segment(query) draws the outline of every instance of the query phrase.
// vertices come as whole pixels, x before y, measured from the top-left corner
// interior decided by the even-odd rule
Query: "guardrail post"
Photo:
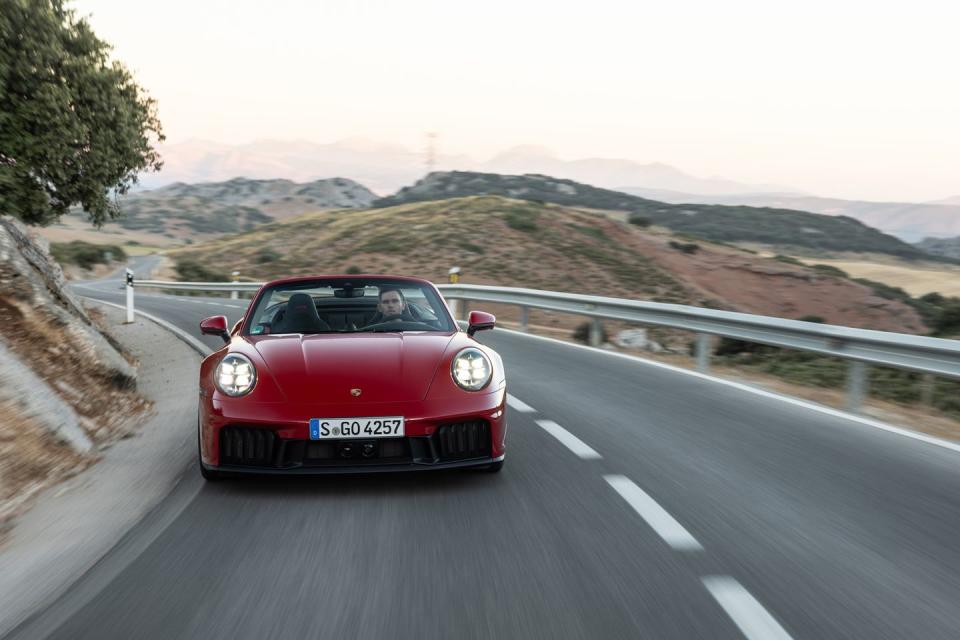
[[[465,322],[469,320],[469,311],[470,301],[466,299],[463,299],[462,302],[463,309],[462,318]]]
[[[232,290],[230,293],[230,300],[237,300],[239,296],[238,290]],[[233,282],[239,282],[239,278],[240,272],[238,271],[232,271]]]
[[[134,272],[128,268],[125,271],[126,308],[126,316],[125,323],[129,324],[134,322]]]
[[[854,413],[859,413],[868,391],[868,380],[867,376],[868,368],[865,362],[857,361],[851,361],[848,368],[847,391],[847,411]]]
[[[520,306],[520,330],[523,332],[528,332],[529,308],[525,306]]]
[[[602,329],[601,320],[595,317],[591,319],[589,335],[589,344],[594,347],[602,345]]]
[[[459,317],[459,299],[451,299],[448,303],[451,313],[455,319]]]
[[[698,333],[696,341],[695,351],[697,370],[702,373],[707,373],[710,367],[711,345],[710,335],[705,333]]]

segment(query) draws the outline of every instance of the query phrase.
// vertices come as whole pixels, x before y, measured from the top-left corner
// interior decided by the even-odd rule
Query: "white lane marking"
[[[507,404],[515,410],[524,413],[535,413],[536,411],[534,408],[508,393],[507,396]]]
[[[631,480],[623,475],[604,475],[604,478],[621,496],[648,524],[657,533],[674,549],[684,551],[700,551],[704,549],[697,540],[678,522],[652,498]]]
[[[728,576],[706,576],[701,579],[704,585],[734,622],[748,640],[791,640],[791,637],[776,620],[738,581]]]
[[[578,438],[555,422],[551,420],[535,420],[538,425],[553,436],[580,458],[585,459],[600,459],[602,456]]]
[[[849,413],[797,398],[780,394],[730,380],[716,377],[672,365],[627,354],[615,352],[579,344],[570,343],[557,339],[498,327],[498,331],[509,333],[524,337],[547,341],[573,348],[585,349],[595,353],[622,358],[646,365],[668,370],[726,386],[767,398],[775,399],[796,406],[824,414],[875,428],[957,452],[960,452],[960,443],[955,443],[892,425],[873,419]]]
[[[135,313],[159,325],[174,334],[200,353],[204,358],[215,351],[212,349],[186,332],[167,321],[148,313],[135,309]],[[125,310],[126,306],[92,298],[87,298],[93,302],[98,303]]]

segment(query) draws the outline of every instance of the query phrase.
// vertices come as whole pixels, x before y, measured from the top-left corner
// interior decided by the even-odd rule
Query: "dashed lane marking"
[[[649,526],[675,550],[688,551],[703,551],[702,545],[675,519],[651,497],[632,481],[623,475],[605,475],[604,478],[639,515],[646,521]]]
[[[507,396],[507,404],[513,409],[522,413],[535,413],[536,411],[534,408],[508,393]]]
[[[727,576],[708,576],[701,579],[704,585],[734,622],[748,640],[791,640],[791,637],[768,611],[734,578]]]
[[[585,459],[600,459],[602,456],[578,438],[555,422],[551,420],[535,420],[538,425],[553,436],[580,458]]]

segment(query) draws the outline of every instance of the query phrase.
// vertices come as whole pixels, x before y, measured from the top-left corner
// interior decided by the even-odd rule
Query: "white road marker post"
[[[448,282],[451,284],[457,284],[459,281],[461,268],[455,265],[448,270]],[[454,299],[449,301],[449,307],[452,314],[455,319],[459,316],[459,300]]]
[[[234,283],[239,282],[239,278],[240,272],[238,271],[233,271],[231,275]],[[238,290],[232,290],[230,294],[230,300],[238,300]]]
[[[128,268],[125,271],[126,308],[126,316],[125,323],[130,324],[134,322],[134,272]]]

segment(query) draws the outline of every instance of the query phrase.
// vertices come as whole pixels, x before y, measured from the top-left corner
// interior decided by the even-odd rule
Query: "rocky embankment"
[[[145,410],[148,404],[136,392],[136,369],[66,288],[63,272],[51,257],[44,242],[34,237],[28,229],[10,217],[0,216],[0,399],[0,527],[23,508],[31,498],[46,487],[77,472],[97,459],[100,448],[131,433],[132,418]]]

